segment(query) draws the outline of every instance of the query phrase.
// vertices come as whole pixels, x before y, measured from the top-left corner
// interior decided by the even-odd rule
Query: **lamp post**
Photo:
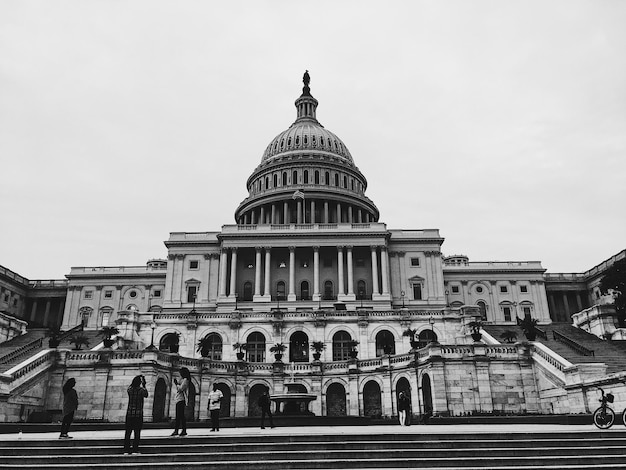
[[[405,292],[403,289],[401,292],[402,304],[402,308],[405,308]]]
[[[434,319],[432,315],[431,314],[429,318],[429,322],[431,333],[430,343],[434,342],[434,335],[435,337],[434,331],[434,327],[433,329],[434,323]]]
[[[156,328],[156,324],[153,320],[150,325],[151,331],[152,329],[151,338],[151,343],[149,347],[146,349],[153,350],[157,348],[154,345],[154,332]]]
[[[189,312],[194,314],[196,313],[196,309],[195,309],[197,294],[194,293],[192,297],[193,299],[193,306],[191,311]]]

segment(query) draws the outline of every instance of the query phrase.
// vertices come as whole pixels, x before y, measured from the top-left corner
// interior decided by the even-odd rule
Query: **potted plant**
[[[237,360],[241,361],[244,360],[245,353],[244,352],[247,348],[247,344],[245,343],[235,342],[237,343],[233,344],[233,349],[238,351],[237,352],[236,354]]]
[[[100,329],[99,336],[103,336],[103,342],[105,348],[111,348],[115,343],[115,339],[111,338],[115,335],[119,335],[119,331],[117,327],[111,326],[104,326]]]
[[[315,341],[313,342],[312,342],[310,347],[313,352],[313,358],[315,361],[319,361],[321,356],[321,352],[325,349],[326,346],[324,342],[320,341]]]
[[[288,348],[287,347],[286,345],[282,343],[276,343],[270,348],[270,352],[274,353],[275,355],[275,361],[280,362],[283,356],[284,351]]]
[[[347,342],[347,344],[350,349],[349,353],[348,353],[351,359],[356,359],[358,354],[356,347],[359,343],[359,342],[355,340],[351,340]]]
[[[514,343],[517,338],[517,334],[514,331],[510,330],[505,330],[500,336],[501,339],[510,344],[510,343]]]
[[[535,341],[537,334],[537,326],[538,320],[531,317],[530,314],[526,314],[523,319],[517,319],[518,323],[528,341]]]
[[[417,332],[417,329],[415,329],[407,328],[407,329],[403,331],[402,335],[409,338],[410,344],[412,349],[415,350],[417,349],[418,343],[415,339],[415,336]]]
[[[199,340],[197,344],[197,347],[196,351],[203,357],[207,357],[212,349],[213,347],[213,339],[208,335]]]
[[[56,348],[58,347],[60,343],[61,331],[58,327],[51,327],[49,333],[49,348]]]
[[[74,345],[74,349],[77,350],[81,350],[83,345],[84,346],[89,346],[89,341],[86,335],[82,334],[75,334],[69,338],[69,342]]]
[[[483,325],[481,321],[480,320],[476,320],[468,323],[468,327],[471,333],[471,334],[473,341],[478,342],[481,340],[482,335],[480,331]]]

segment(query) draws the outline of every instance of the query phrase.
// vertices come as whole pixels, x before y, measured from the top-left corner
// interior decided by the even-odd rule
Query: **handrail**
[[[59,342],[64,340],[75,333],[84,330],[84,326],[82,322],[81,323],[59,335],[58,338]]]
[[[12,362],[16,359],[32,351],[41,347],[43,343],[43,338],[38,338],[7,354],[1,357],[0,358],[0,364],[6,364]]]
[[[553,331],[553,339],[558,342],[562,343],[574,350],[585,356],[595,356],[595,352],[585,347],[578,343],[574,340],[556,331]]]
[[[540,337],[545,340],[548,340],[546,331],[539,328],[535,327],[536,335]]]

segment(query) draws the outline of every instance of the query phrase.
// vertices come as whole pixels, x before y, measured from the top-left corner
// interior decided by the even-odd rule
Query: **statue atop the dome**
[[[310,82],[310,76],[307,69],[305,72],[303,76],[303,82],[306,87],[308,87]]]

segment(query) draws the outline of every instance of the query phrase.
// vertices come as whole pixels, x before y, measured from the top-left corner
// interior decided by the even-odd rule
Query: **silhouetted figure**
[[[263,394],[259,397],[258,404],[261,409],[261,429],[265,429],[264,424],[266,414],[269,419],[270,427],[274,429],[273,419],[271,411],[271,404],[269,396],[269,388],[266,387]]]
[[[398,399],[398,403],[399,421],[402,426],[408,425],[407,416],[410,409],[410,400],[406,392],[402,391],[399,395]]]
[[[188,399],[188,393],[190,378],[190,372],[185,366],[180,369],[181,382],[180,383],[174,378],[174,383],[176,387],[176,391],[175,400],[176,404],[175,413],[175,429],[171,436],[178,436],[178,430],[181,429],[180,437],[187,436],[186,427],[186,422],[185,409]]]
[[[76,390],[74,388],[76,381],[74,378],[69,378],[66,382],[63,387],[64,400],[63,401],[63,417],[59,439],[72,438],[68,434],[70,426],[73,420],[74,414],[78,406],[78,398]]]
[[[143,375],[135,376],[127,390],[129,399],[125,423],[124,452],[127,454],[131,452],[130,439],[131,433],[134,433],[132,452],[134,454],[139,453],[139,447],[140,437],[143,421],[143,412],[144,398],[148,397],[148,393],[146,389],[146,382]]]

